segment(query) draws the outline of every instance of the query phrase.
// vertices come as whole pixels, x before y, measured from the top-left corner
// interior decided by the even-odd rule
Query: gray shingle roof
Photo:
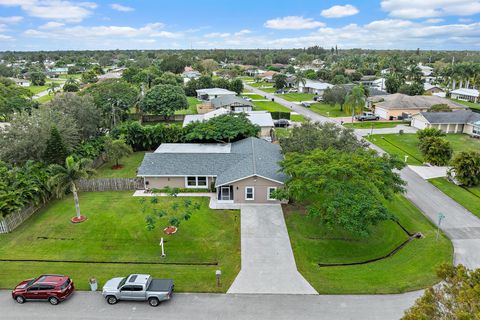
[[[429,123],[434,124],[461,124],[472,123],[480,120],[480,114],[472,112],[471,110],[459,110],[452,112],[421,112],[421,114]]]
[[[461,104],[455,102],[448,99],[436,96],[410,96],[400,93],[396,93],[391,95],[370,97],[368,100],[374,102],[376,107],[380,107],[386,109],[407,109],[416,110],[427,109],[436,104],[444,104],[448,105],[452,109],[466,109],[467,107]]]
[[[217,97],[211,100],[211,103],[214,105],[215,109],[221,108],[234,105],[235,106],[252,106],[252,103],[240,97],[231,95],[225,95]]]
[[[138,176],[216,176],[216,186],[223,185],[252,176],[259,176],[280,182],[284,182],[286,177],[283,173],[279,172],[280,168],[278,164],[283,158],[281,151],[279,146],[257,138],[248,138],[232,143],[230,153],[154,153],[146,154],[142,163],[138,171]]]

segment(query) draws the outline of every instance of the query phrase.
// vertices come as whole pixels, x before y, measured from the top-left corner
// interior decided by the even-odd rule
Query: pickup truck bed
[[[149,286],[146,291],[159,292],[171,292],[173,289],[173,280],[169,279],[152,279],[152,280]]]

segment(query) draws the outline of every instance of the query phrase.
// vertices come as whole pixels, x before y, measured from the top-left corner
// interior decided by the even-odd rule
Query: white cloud
[[[126,12],[134,11],[135,9],[131,7],[126,6],[119,4],[115,3],[110,5],[111,8],[117,11]]]
[[[469,23],[473,21],[471,18],[461,18],[457,20],[461,23]]]
[[[39,26],[40,29],[53,29],[58,28],[66,25],[63,23],[58,22],[54,21],[50,21],[43,25]]]
[[[0,17],[0,23],[13,24],[21,22],[23,19],[23,17],[21,16],[8,16],[3,17]]]
[[[248,29],[243,29],[233,34],[236,36],[239,36],[248,34],[252,33],[252,31]]]
[[[265,27],[273,29],[290,29],[294,30],[307,29],[311,29],[324,26],[325,24],[321,22],[314,20],[310,18],[305,18],[301,16],[287,16],[285,17],[277,18],[266,21],[264,25]]]
[[[346,5],[336,5],[331,7],[331,8],[323,10],[321,13],[322,16],[328,18],[338,18],[356,15],[359,11],[355,6],[348,4]]]
[[[382,10],[389,12],[391,16],[410,19],[431,17],[450,16],[468,16],[480,13],[480,1],[476,0],[424,0],[411,2],[411,0],[383,0],[381,3]]]
[[[216,32],[212,32],[214,33],[209,33],[204,35],[205,38],[225,38],[231,36],[231,34],[229,33],[224,33]]]
[[[70,22],[79,22],[91,15],[93,9],[97,8],[97,4],[93,2],[74,2],[62,0],[0,0],[0,6],[18,6],[30,16],[39,18],[48,19],[62,20]]]
[[[425,20],[426,23],[433,24],[440,23],[444,21],[444,19],[438,18],[432,18]]]

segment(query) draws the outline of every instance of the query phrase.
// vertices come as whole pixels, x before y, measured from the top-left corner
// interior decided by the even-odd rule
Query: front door
[[[225,186],[227,187],[221,187],[221,200],[226,201],[232,200],[231,197],[230,186]]]

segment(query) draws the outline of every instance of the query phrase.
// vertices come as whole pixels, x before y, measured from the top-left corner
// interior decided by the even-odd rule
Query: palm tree
[[[408,79],[411,80],[419,81],[420,80],[422,76],[422,72],[419,66],[415,64],[412,64],[407,68],[406,73]]]
[[[52,92],[55,96],[56,93],[56,90],[55,90],[59,85],[57,83],[53,82],[52,81],[49,85],[48,89],[49,93],[48,92],[49,96]]]
[[[365,92],[363,87],[359,85],[358,85],[354,87],[353,87],[351,91],[348,95],[346,99],[345,106],[345,110],[347,113],[351,111],[352,115],[352,124],[354,120],[355,113],[361,111],[365,105]]]
[[[71,77],[70,77],[66,80],[65,84],[77,84],[77,81]]]
[[[304,87],[305,85],[307,80],[305,76],[302,72],[298,71],[294,76],[294,83],[297,88],[299,88],[299,86],[301,83]]]
[[[80,209],[78,195],[76,185],[76,181],[81,178],[85,178],[94,173],[95,170],[91,169],[92,160],[84,158],[76,162],[73,157],[70,156],[65,159],[65,166],[54,164],[50,166],[52,177],[49,179],[48,184],[52,189],[57,197],[60,198],[64,196],[69,190],[73,193],[76,211],[76,218],[81,219]]]

